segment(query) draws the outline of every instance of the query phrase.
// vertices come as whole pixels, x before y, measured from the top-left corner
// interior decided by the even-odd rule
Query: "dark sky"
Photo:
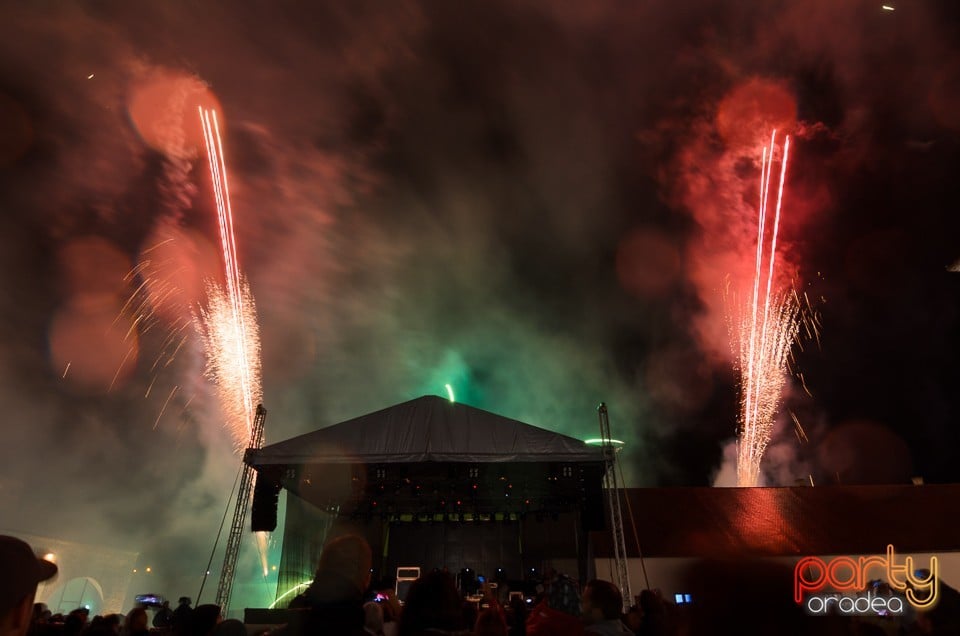
[[[205,157],[199,153],[195,104],[219,105],[241,263],[257,303],[269,443],[425,394],[443,394],[449,382],[462,402],[584,439],[598,433],[596,405],[607,402],[614,435],[627,441],[624,468],[635,486],[714,484],[737,427],[737,383],[727,329],[733,289],[742,291],[755,259],[760,147],[775,126],[793,136],[784,197],[777,285],[807,295],[820,337],[799,342],[763,473],[768,485],[906,482],[914,474],[936,483],[960,478],[956,353],[960,350],[960,191],[960,20],[949,0],[893,4],[859,0],[584,2],[538,2],[0,3],[0,282],[0,387],[7,417],[0,472],[0,514],[10,530],[124,545],[177,563],[205,557],[239,462],[204,367],[204,352],[191,317],[204,297],[203,276],[219,276],[217,224]]]

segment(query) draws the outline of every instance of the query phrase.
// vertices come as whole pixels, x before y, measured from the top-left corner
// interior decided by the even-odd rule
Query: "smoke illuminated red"
[[[169,159],[185,158],[192,161],[204,148],[206,133],[193,117],[193,105],[197,104],[209,111],[217,110],[219,103],[217,97],[205,83],[195,76],[178,70],[157,67],[153,69],[132,86],[127,107],[130,121],[144,142],[155,150],[162,153]]]

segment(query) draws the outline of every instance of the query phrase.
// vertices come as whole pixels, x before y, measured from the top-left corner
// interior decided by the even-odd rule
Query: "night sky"
[[[950,0],[893,3],[856,1],[502,2],[0,3],[0,282],[0,383],[6,418],[0,465],[0,515],[7,530],[131,547],[181,569],[205,562],[239,462],[210,383],[192,317],[205,296],[203,279],[220,276],[216,214],[195,105],[215,106],[221,115],[241,265],[256,301],[261,337],[268,444],[453,385],[458,401],[580,438],[597,436],[597,404],[607,403],[614,436],[626,440],[624,469],[632,486],[725,484],[723,465],[737,427],[737,384],[728,331],[732,290],[744,290],[754,265],[761,146],[775,127],[792,136],[780,234],[778,286],[805,294],[820,337],[799,341],[764,471],[767,485],[885,483],[957,481],[960,283],[960,13]]]

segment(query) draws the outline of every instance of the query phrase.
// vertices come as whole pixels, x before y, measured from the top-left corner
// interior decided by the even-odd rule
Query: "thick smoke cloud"
[[[218,276],[215,216],[203,157],[192,153],[188,131],[180,154],[154,141],[131,105],[137,90],[161,77],[177,77],[181,91],[206,90],[222,111],[240,255],[260,314],[268,443],[453,385],[464,402],[582,438],[597,433],[596,404],[608,403],[615,436],[627,438],[625,469],[632,484],[711,484],[736,424],[736,379],[728,358],[722,286],[752,264],[757,129],[776,123],[796,137],[783,232],[784,278],[807,292],[822,317],[822,338],[795,355],[809,394],[794,380],[766,475],[772,482],[900,479],[913,468],[939,480],[956,478],[944,450],[957,441],[951,371],[943,354],[957,344],[958,290],[946,267],[956,261],[955,178],[959,104],[956,12],[945,2],[883,10],[870,2],[811,1],[742,3],[701,0],[693,3],[462,3],[426,2],[223,5],[84,3],[52,7],[5,4],[0,9],[0,186],[3,214],[0,387],[8,418],[0,475],[0,509],[8,529],[134,549],[159,565],[157,586],[172,595],[195,593],[239,462],[203,370],[203,355],[189,319],[204,276]],[[866,433],[903,467],[896,475],[876,471],[869,456],[844,456],[845,443]],[[137,323],[137,286],[168,299]],[[797,444],[788,411],[798,414],[811,440]],[[160,117],[171,116],[169,97],[153,103]]]

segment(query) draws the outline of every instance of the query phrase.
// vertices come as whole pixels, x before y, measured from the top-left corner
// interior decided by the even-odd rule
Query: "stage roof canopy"
[[[602,451],[577,439],[436,396],[424,396],[249,452],[248,463],[255,468],[316,464],[362,464],[440,462],[488,463],[525,462],[603,462]]]

